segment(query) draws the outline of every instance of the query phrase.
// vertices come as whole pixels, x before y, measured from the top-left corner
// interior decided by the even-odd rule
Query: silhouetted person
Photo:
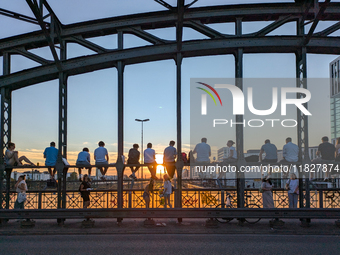
[[[133,149],[132,147],[129,151],[127,163],[130,164],[139,164],[140,152],[138,151],[139,145],[137,144],[133,144]],[[135,180],[137,179],[135,175],[136,172],[138,171],[140,167],[138,166],[130,166],[130,167],[132,174],[128,177],[135,179]],[[142,177],[143,179],[143,176]]]
[[[157,162],[156,164],[155,155],[155,150],[152,149],[152,143],[148,143],[147,145],[147,149],[144,150],[144,163],[147,164],[148,164],[148,168],[150,172],[152,178],[156,180],[158,179],[156,176]]]
[[[94,154],[95,164],[98,165],[99,165],[98,167],[102,175],[101,179],[104,180],[105,180],[105,176],[107,172],[108,168],[108,166],[100,166],[101,165],[107,165],[109,161],[109,157],[108,152],[106,148],[104,148],[105,144],[102,140],[98,144],[99,148],[95,149]]]
[[[170,178],[172,179],[174,175],[176,167],[175,164],[175,159],[177,155],[176,147],[175,149],[174,147],[175,143],[174,141],[170,141],[169,145],[164,151],[163,162]]]
[[[90,196],[91,184],[89,178],[87,174],[86,173],[83,177],[83,180],[80,186],[79,191],[81,192],[81,196],[83,199],[83,208],[88,208],[89,205],[90,207]]]
[[[91,171],[92,167],[89,165],[91,165],[90,161],[90,156],[89,149],[85,147],[84,149],[83,147],[83,151],[78,154],[78,157],[76,162],[76,166],[78,167],[79,178],[81,181],[81,176],[82,168],[88,169],[88,175],[90,179],[91,177]]]
[[[312,162],[317,164],[321,164],[325,162],[326,161],[330,161],[335,160],[335,153],[336,149],[334,145],[328,142],[329,140],[327,136],[323,136],[325,137],[322,137],[322,143],[318,146],[318,150],[316,153],[317,156],[320,156],[321,154],[321,158],[315,158]],[[324,181],[328,181],[329,176],[329,172],[327,168],[327,172],[326,170],[325,175]],[[315,174],[311,172],[311,176],[313,174]]]
[[[152,178],[150,181],[145,187],[143,194],[143,198],[145,202],[146,206],[146,208],[149,208],[150,206],[150,198],[151,194],[153,191],[154,184],[154,180]]]

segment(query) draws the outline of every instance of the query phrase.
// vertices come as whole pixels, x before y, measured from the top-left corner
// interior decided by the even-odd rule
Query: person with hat
[[[229,156],[225,159],[222,161],[225,163],[235,163],[237,160],[237,154],[236,149],[237,148],[233,147],[233,144],[235,144],[235,142],[231,140],[228,140],[227,145],[229,149]]]

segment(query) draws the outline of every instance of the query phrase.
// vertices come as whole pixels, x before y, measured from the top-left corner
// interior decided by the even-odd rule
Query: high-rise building
[[[228,158],[230,150],[229,147],[223,147],[219,149],[218,150],[218,157],[217,161],[220,162],[222,162],[224,158],[225,159]]]
[[[338,58],[331,62],[330,65],[330,93],[331,115],[331,139],[335,139],[339,137],[340,137],[340,81],[339,77],[340,71],[340,57],[338,57]]]

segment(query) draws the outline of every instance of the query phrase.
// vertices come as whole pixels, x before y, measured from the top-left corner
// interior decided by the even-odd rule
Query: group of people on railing
[[[95,164],[99,169],[102,175],[101,179],[105,180],[109,162],[109,155],[104,142],[100,141],[98,144],[99,147],[94,150],[94,156]],[[56,172],[56,165],[58,157],[58,149],[54,147],[56,146],[55,142],[51,142],[49,147],[44,150],[43,155],[45,159],[45,166],[47,166],[51,179],[54,179]],[[5,162],[6,166],[21,166],[24,160],[30,166],[36,166],[25,156],[19,157],[18,151],[15,151],[15,144],[10,142],[5,153]],[[165,148],[163,161],[165,165],[168,174],[170,178],[173,178],[175,171],[175,161],[177,154],[174,141],[170,141],[169,146]],[[155,156],[156,154],[154,149],[152,149],[152,143],[148,143],[147,147],[144,151],[144,163],[147,164],[151,175],[151,178],[157,180],[156,173],[156,169],[157,165]],[[76,163],[80,177],[83,168],[88,169],[88,175],[91,179],[91,159],[89,149],[85,147],[78,155]],[[130,164],[139,164],[140,153],[138,144],[134,144],[133,147],[129,151],[127,163]],[[131,173],[130,178],[137,179],[135,173],[139,170],[140,166],[131,166]]]
[[[176,170],[175,161],[177,154],[174,141],[170,141],[169,146],[165,148],[164,152],[163,161],[167,173],[164,177],[164,200],[165,206],[171,206],[169,197],[172,192],[171,180]],[[89,193],[91,189],[90,183],[91,177],[91,158],[88,148],[84,148],[78,155],[76,163],[78,167],[79,176],[81,176],[81,170],[84,168],[88,169],[88,175],[84,175],[81,186],[79,190],[84,200],[84,209],[89,205]],[[324,136],[321,143],[318,148],[316,155],[321,157],[313,160],[312,163],[321,163],[325,161],[340,161],[340,138],[338,138],[336,146],[328,142],[328,137]],[[148,206],[150,202],[150,193],[153,189],[154,180],[157,180],[156,171],[155,150],[152,149],[152,144],[148,143],[147,148],[144,152],[144,163],[147,164],[151,175],[150,183],[144,188],[143,198]],[[98,148],[94,150],[94,160],[100,171],[104,181],[108,168],[109,156],[104,141],[99,141]],[[5,164],[9,166],[21,166],[25,162],[31,167],[36,165],[23,155],[19,157],[19,153],[15,149],[15,144],[10,142],[5,153]],[[207,138],[202,138],[200,143],[196,145],[193,151],[189,153],[189,158],[193,158],[193,154],[197,155],[195,161],[197,163],[210,163],[211,149],[207,142]],[[274,163],[278,162],[277,151],[277,147],[267,138],[262,146],[259,155],[259,162]],[[51,142],[49,147],[45,149],[43,155],[45,159],[45,164],[48,168],[51,179],[54,179],[58,154],[58,150],[55,146],[55,142]],[[288,136],[286,143],[283,147],[283,159],[279,162],[286,163],[297,163],[299,154],[299,148],[296,144],[292,143],[292,139]],[[298,197],[298,181],[295,174],[291,174],[291,178],[287,183],[290,207],[296,208]],[[263,178],[263,182],[261,187],[263,191],[263,205],[268,208],[273,206],[273,200],[271,192],[272,186],[269,173],[267,177]],[[129,151],[127,164],[139,164],[140,153],[138,144],[134,144]],[[237,161],[237,156],[236,149],[232,146],[236,143],[230,140],[227,143],[230,152],[228,157],[224,159],[223,163],[233,163]],[[20,176],[16,186],[18,193],[23,193],[23,184],[25,180],[24,176]],[[130,166],[132,174],[129,177],[136,180],[135,173],[139,170],[140,166]],[[16,207],[22,207],[21,203],[16,203]],[[223,178],[223,172],[221,172],[218,178]],[[325,180],[328,180],[328,172],[327,170]],[[203,180],[205,173],[200,173]]]

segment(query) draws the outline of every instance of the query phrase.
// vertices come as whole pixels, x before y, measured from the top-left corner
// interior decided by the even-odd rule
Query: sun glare
[[[162,164],[163,162],[163,154],[156,154],[156,160],[157,164]],[[162,165],[158,165],[156,170],[156,174],[164,174],[165,170],[164,172],[164,167]]]

